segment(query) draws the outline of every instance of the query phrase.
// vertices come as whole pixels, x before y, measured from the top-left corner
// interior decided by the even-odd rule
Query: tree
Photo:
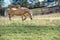
[[[4,5],[4,0],[0,0],[0,7],[3,7]]]
[[[23,4],[22,5],[26,7],[27,5],[27,0],[23,0]]]
[[[60,7],[60,0],[58,0],[58,4]]]

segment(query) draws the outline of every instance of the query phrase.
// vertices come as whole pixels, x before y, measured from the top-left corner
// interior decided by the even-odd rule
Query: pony
[[[26,20],[27,16],[27,13],[32,21],[32,11],[30,9],[23,7],[21,7],[21,6],[17,4],[18,5],[13,5],[6,9],[6,13],[7,12],[9,16],[9,20],[11,20],[11,19],[14,15],[19,16],[21,16],[22,20],[22,21]]]

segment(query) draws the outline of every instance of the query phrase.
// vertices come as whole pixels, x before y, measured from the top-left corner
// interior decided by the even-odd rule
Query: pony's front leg
[[[22,21],[26,20],[26,17],[24,14],[22,17]],[[23,18],[24,16],[25,18]]]
[[[22,15],[25,17],[23,20],[26,20],[27,16],[26,18],[26,15]]]
[[[32,16],[32,12],[28,13],[31,20],[33,19]]]
[[[21,16],[22,20],[23,22],[23,16]]]

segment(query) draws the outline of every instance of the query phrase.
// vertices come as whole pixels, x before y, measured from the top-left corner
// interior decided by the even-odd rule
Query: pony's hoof
[[[31,19],[32,21],[32,18]]]
[[[23,19],[22,21],[24,21]]]

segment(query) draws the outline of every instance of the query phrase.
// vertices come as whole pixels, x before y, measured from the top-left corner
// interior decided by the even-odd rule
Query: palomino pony
[[[15,7],[11,7],[6,10],[7,13],[8,11],[9,16],[9,20],[11,20],[11,17],[15,16],[13,15],[20,16],[22,17],[22,21],[25,20],[26,20],[27,16],[26,18],[27,14],[26,16],[27,13],[32,21],[32,11],[30,9],[22,7],[18,5],[13,6]],[[23,19],[23,17],[24,17],[24,18]]]

